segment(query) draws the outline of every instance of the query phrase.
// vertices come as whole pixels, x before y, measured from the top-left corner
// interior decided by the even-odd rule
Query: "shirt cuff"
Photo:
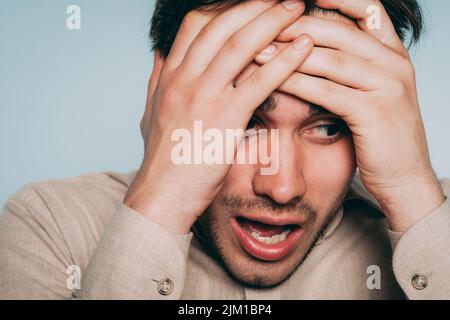
[[[121,204],[106,229],[93,256],[82,277],[82,288],[76,295],[82,299],[130,299],[167,300],[180,299],[183,289],[186,267],[186,263],[193,234],[177,236],[171,234],[150,219],[138,213],[125,205]]]
[[[395,275],[398,282],[409,299],[450,299],[450,283],[449,279],[450,271],[450,201],[447,194],[447,200],[439,207],[411,228],[404,234],[392,232],[389,233],[394,250],[393,261],[393,266]]]

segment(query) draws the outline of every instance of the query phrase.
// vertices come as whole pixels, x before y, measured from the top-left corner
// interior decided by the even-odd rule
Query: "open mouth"
[[[265,261],[278,261],[283,259],[291,253],[298,244],[299,240],[305,231],[300,224],[286,224],[282,225],[270,224],[264,222],[252,220],[242,217],[234,217],[231,222],[232,227],[239,241],[246,252],[255,258]]]

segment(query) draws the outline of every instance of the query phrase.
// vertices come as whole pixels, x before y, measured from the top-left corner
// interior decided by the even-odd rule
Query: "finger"
[[[372,64],[362,59],[338,50],[320,47],[314,47],[312,52],[297,71],[302,73],[324,78],[359,90],[368,90],[375,89],[383,79],[378,69]],[[260,64],[265,64],[272,60],[280,50],[288,44],[282,43],[274,43],[275,50],[271,54],[267,53],[258,54],[254,61]]]
[[[312,50],[314,44],[312,38],[307,35],[301,35],[299,38],[286,48],[270,62],[260,67],[246,80],[235,89],[233,91],[232,98],[235,102],[230,105],[237,106],[241,109],[244,105],[251,116],[255,109],[261,104],[303,63]],[[232,112],[242,112],[242,110],[233,110],[230,108]]]
[[[335,21],[308,16],[303,16],[291,25],[278,36],[276,40],[283,42],[288,42],[297,37],[301,34],[306,33],[312,36],[316,46],[332,48],[345,52],[369,61],[385,63],[390,60],[392,56],[392,52],[386,48],[383,44],[355,26]]]
[[[360,28],[370,34],[378,40],[390,47],[400,54],[404,54],[407,51],[398,35],[392,22],[382,3],[378,0],[317,0],[316,5],[322,8],[327,9],[338,10],[343,14],[356,20]]]
[[[223,45],[235,32],[255,18],[276,4],[276,1],[266,1],[259,0],[255,1],[246,1],[229,9],[218,15],[213,19],[199,32],[186,53],[183,63],[183,72],[188,72],[198,74],[204,71],[211,61],[216,55]]]
[[[296,96],[301,99],[323,107],[329,111],[339,116],[350,123],[352,116],[359,108],[364,107],[361,102],[362,100],[362,92],[358,90],[341,85],[329,80],[315,77],[295,72],[279,87],[279,91]]]
[[[214,12],[209,13],[197,11],[191,11],[185,16],[181,25],[178,31],[169,54],[166,59],[164,66],[164,70],[168,71],[176,69],[180,65],[184,58],[189,48],[194,40],[200,32],[217,14],[213,13]]]
[[[233,84],[233,87],[236,88],[251,76],[254,72],[260,68],[260,65],[254,61],[252,61],[240,74],[236,79]]]
[[[207,81],[215,82],[219,79],[229,85],[231,85],[233,81],[242,70],[254,59],[255,55],[274,40],[280,32],[296,20],[304,12],[305,6],[303,1],[297,0],[287,0],[280,3],[257,17],[231,36],[226,42],[211,63],[204,75]]]

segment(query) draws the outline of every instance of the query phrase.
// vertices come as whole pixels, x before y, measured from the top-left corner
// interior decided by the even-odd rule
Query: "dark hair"
[[[150,38],[152,42],[152,48],[160,50],[164,57],[167,57],[169,53],[184,17],[187,13],[193,10],[212,10],[225,9],[244,1],[246,0],[157,0],[155,9],[151,23]],[[381,0],[392,21],[399,36],[403,41],[411,34],[411,43],[418,42],[423,29],[423,15],[418,0]],[[305,0],[306,8],[307,13],[314,7],[314,0]]]

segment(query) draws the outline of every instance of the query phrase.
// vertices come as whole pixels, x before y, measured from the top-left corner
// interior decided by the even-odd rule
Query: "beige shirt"
[[[28,185],[9,200],[0,219],[0,299],[7,299],[193,299],[450,299],[450,199],[404,234],[396,234],[389,231],[387,223],[374,199],[369,196],[356,176],[344,205],[302,264],[288,280],[277,287],[269,289],[251,289],[232,280],[218,263],[202,250],[201,241],[195,235],[173,236],[147,218],[120,203],[135,174],[102,173],[86,175],[77,178]],[[446,180],[443,184],[446,195],[450,196],[450,181]]]

